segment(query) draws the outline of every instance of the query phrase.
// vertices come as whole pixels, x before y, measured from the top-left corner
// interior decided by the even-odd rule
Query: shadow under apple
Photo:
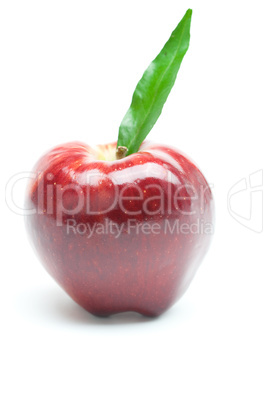
[[[39,287],[34,289],[32,288],[20,293],[15,301],[16,307],[20,315],[31,321],[40,322],[40,320],[52,323],[71,323],[83,325],[98,325],[96,326],[107,325],[134,324],[156,321],[160,319],[160,317],[147,317],[135,312],[128,312],[120,313],[105,317],[99,317],[91,314],[78,305],[70,298],[58,288],[53,286],[45,287]]]

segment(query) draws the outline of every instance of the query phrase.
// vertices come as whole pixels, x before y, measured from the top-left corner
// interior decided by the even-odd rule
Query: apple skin
[[[175,303],[186,291],[210,245],[214,222],[214,205],[213,198],[209,185],[201,172],[189,158],[176,149],[162,145],[143,143],[139,152],[118,160],[108,161],[99,159],[98,152],[115,152],[116,144],[100,145],[97,150],[79,142],[70,142],[52,149],[41,158],[34,168],[35,176],[29,184],[26,195],[26,208],[32,211],[25,217],[27,230],[30,236],[31,243],[48,272],[75,302],[94,315],[103,316],[126,311],[134,311],[147,316],[158,316]],[[184,230],[178,230],[177,223]],[[90,237],[90,229],[95,228]]]

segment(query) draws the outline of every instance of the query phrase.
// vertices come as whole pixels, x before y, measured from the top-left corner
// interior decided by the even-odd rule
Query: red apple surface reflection
[[[190,159],[176,149],[165,146],[145,143],[141,146],[140,151],[118,160],[114,160],[116,143],[92,148],[82,143],[73,142],[56,147],[43,156],[35,167],[35,177],[30,182],[26,197],[26,206],[29,211],[26,217],[26,224],[33,246],[48,272],[69,295],[76,302],[92,314],[103,316],[126,311],[134,311],[149,316],[159,316],[181,297],[188,287],[208,249],[212,237],[214,217],[213,197],[209,185],[200,171]]]

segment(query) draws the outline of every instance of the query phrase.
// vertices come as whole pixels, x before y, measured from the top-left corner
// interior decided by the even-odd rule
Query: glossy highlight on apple
[[[81,213],[85,215],[102,215],[118,209],[129,218],[142,215],[148,218],[155,216],[159,219],[167,214],[171,214],[174,208],[183,215],[203,214],[205,210],[205,191],[211,191],[208,185],[201,184],[197,187],[190,183],[181,183],[176,176],[166,166],[154,165],[152,171],[158,176],[149,181],[151,173],[151,163],[146,165],[146,172],[143,167],[130,164],[126,169],[112,170],[104,174],[101,168],[90,170],[85,174],[80,175],[76,172],[76,180],[71,181],[67,184],[57,184],[57,178],[51,172],[45,175],[41,172],[33,173],[32,177],[37,183],[35,206],[26,210],[27,215],[44,213],[54,216],[58,226],[64,225],[69,216],[73,217]],[[120,181],[117,180],[117,170],[120,174]],[[164,181],[167,186],[162,186]]]

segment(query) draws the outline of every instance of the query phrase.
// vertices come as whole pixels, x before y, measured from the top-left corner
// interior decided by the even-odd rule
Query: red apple
[[[148,67],[134,91],[131,104],[119,127],[117,144],[110,144],[93,148],[77,142],[66,144],[53,149],[38,162],[35,169],[36,177],[30,184],[25,201],[30,212],[25,219],[34,246],[47,270],[75,301],[91,313],[98,315],[105,315],[132,310],[148,316],[157,316],[171,306],[186,290],[208,248],[213,230],[213,203],[211,191],[203,175],[191,160],[175,149],[159,145],[149,145],[143,142],[160,115],[168,95],[175,81],[180,66],[189,46],[192,10],[188,9],[161,51]]]
[[[207,181],[192,161],[179,151],[166,146],[143,143],[139,151],[119,160],[113,160],[116,152],[116,143],[92,148],[79,142],[73,142],[62,145],[51,150],[40,159],[35,168],[36,178],[31,180],[26,197],[26,207],[32,211],[26,218],[26,224],[33,245],[46,269],[64,290],[80,305],[93,314],[103,316],[125,311],[135,311],[148,316],[157,316],[166,310],[183,295],[208,249],[213,231],[213,198]]]

